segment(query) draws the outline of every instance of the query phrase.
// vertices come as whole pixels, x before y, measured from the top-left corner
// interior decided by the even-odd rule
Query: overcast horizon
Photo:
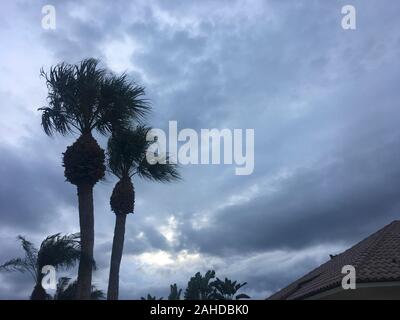
[[[89,1],[1,1],[0,38],[3,47],[0,53],[0,173],[0,263],[24,255],[16,236],[22,234],[39,246],[46,235],[79,232],[76,187],[64,180],[61,154],[77,137],[46,136],[41,126],[41,114],[36,109],[46,105],[47,88],[39,72],[61,62],[76,63],[88,57],[100,59],[103,65],[118,74],[126,72],[131,80],[145,87],[153,109],[148,122],[153,126],[167,131],[169,121],[177,121],[179,129],[255,129],[254,173],[243,176],[235,175],[235,165],[188,165],[179,167],[183,181],[167,184],[154,183],[134,178],[136,194],[135,214],[127,216],[125,244],[120,273],[120,299],[137,299],[148,294],[167,297],[170,283],[184,289],[190,277],[198,271],[216,270],[217,276],[249,283],[242,290],[255,299],[263,299],[329,259],[329,255],[339,253],[400,217],[400,157],[399,104],[400,4],[390,0],[376,2],[356,0],[336,1],[221,0],[185,1],[139,0]],[[110,209],[109,198],[116,180],[109,175],[95,186],[95,258],[99,268],[94,273],[93,283],[106,292],[115,216]],[[28,299],[34,285],[29,274],[0,272],[0,299]],[[349,3],[357,9],[357,30],[343,30],[341,8]],[[42,6],[52,4],[56,10],[56,30],[45,30],[42,26]],[[96,136],[102,147],[106,147],[106,137]],[[76,271],[63,272],[76,278]]]

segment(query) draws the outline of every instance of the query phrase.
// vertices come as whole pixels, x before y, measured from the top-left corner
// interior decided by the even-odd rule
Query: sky
[[[400,216],[400,133],[398,129],[399,109],[400,52],[399,3],[391,0],[372,1],[358,0],[334,1],[312,0],[225,0],[179,1],[175,0],[95,1],[50,0],[42,1],[1,1],[0,38],[0,263],[23,254],[16,237],[23,234],[37,245],[49,234],[79,232],[76,191],[74,186],[65,181],[61,164],[62,152],[78,137],[46,136],[42,129],[39,108],[46,105],[47,88],[39,73],[60,62],[76,63],[87,57],[101,58],[102,64],[117,74],[126,72],[131,80],[144,86],[153,108],[148,122],[154,127],[168,129],[168,121],[177,120],[178,129],[228,128],[255,129],[255,167],[252,175],[236,176],[233,165],[181,165],[182,182],[159,184],[135,179],[136,201],[135,213],[127,217],[125,245],[120,274],[120,298],[135,299],[148,294],[167,297],[172,282],[184,289],[189,278],[198,271],[216,270],[217,275],[248,283],[242,290],[253,298],[263,299],[329,259],[329,255],[339,253]],[[109,206],[109,198],[116,179],[108,176],[95,186],[95,258],[99,267],[94,274],[94,285],[106,291],[115,217]],[[0,299],[27,299],[34,286],[28,274],[0,273]],[[341,24],[343,6],[350,4],[356,8],[357,30],[344,30]],[[50,30],[42,28],[42,7],[49,4],[56,8],[56,29]],[[107,138],[98,136],[99,143],[104,147]]]

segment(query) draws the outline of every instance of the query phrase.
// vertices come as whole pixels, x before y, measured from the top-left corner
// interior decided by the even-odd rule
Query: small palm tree
[[[39,109],[42,113],[42,126],[46,134],[50,136],[55,132],[65,135],[78,133],[79,137],[63,154],[63,163],[66,180],[77,186],[80,228],[82,247],[82,254],[79,265],[77,299],[89,299],[91,290],[94,232],[93,191],[94,185],[105,176],[105,154],[92,135],[93,130],[103,135],[123,127],[128,126],[132,120],[137,120],[144,116],[149,109],[147,101],[143,99],[144,88],[129,82],[125,74],[118,77],[99,67],[99,62],[95,59],[87,59],[76,65],[62,63],[50,68],[49,73],[41,71],[48,89],[48,106]]]
[[[149,294],[145,297],[141,297],[141,300],[163,300],[162,296],[161,298],[157,298],[156,296],[152,296]]]
[[[237,300],[242,299],[249,299],[251,298],[247,295],[243,293],[241,294],[237,294],[238,290],[247,284],[246,282],[242,283],[238,283],[237,281],[232,281],[229,279],[225,278],[224,282],[217,277],[216,280],[211,283],[211,284],[215,289],[213,295],[213,299],[218,300],[233,300],[233,299]]]
[[[58,280],[57,287],[56,291],[53,297],[53,300],[74,300],[76,296],[77,283],[76,281],[72,282],[71,283],[71,278],[67,277],[63,277]],[[94,286],[92,286],[90,300],[103,300],[105,299],[105,295],[103,291],[98,289]]]
[[[127,129],[114,132],[108,142],[108,165],[110,170],[119,180],[113,190],[110,201],[111,209],[115,213],[116,218],[111,259],[107,299],[112,300],[118,299],[119,281],[119,272],[123,249],[126,218],[127,214],[134,212],[135,194],[132,179],[134,175],[150,180],[162,182],[168,182],[180,179],[176,166],[168,163],[168,156],[165,164],[149,164],[146,158],[146,152],[151,143],[145,139],[150,129],[145,126],[138,126],[133,129]]]
[[[5,271],[16,271],[24,273],[27,272],[31,275],[35,283],[33,291],[30,298],[33,300],[44,300],[48,298],[48,296],[41,283],[43,278],[42,269],[44,266],[49,265],[53,266],[56,270],[61,269],[65,269],[73,267],[80,257],[81,251],[80,249],[79,234],[72,234],[62,236],[58,233],[47,237],[41,244],[39,249],[35,248],[33,244],[21,236],[17,236],[26,255],[22,258],[18,258],[12,259],[0,266],[0,270]]]
[[[168,300],[181,300],[181,297],[182,289],[179,289],[179,291],[176,283],[172,285],[170,285],[170,293],[168,297]]]
[[[211,280],[215,278],[215,270],[208,270],[203,277],[199,271],[194,276],[190,278],[189,282],[184,294],[184,300],[213,300],[213,295],[214,289],[212,285],[212,281]]]
[[[198,271],[192,278],[191,276],[184,294],[184,300],[228,300],[251,299],[247,294],[237,294],[238,290],[248,283],[239,283],[226,278],[223,281],[218,278],[216,280],[212,281],[215,277],[215,270],[208,270],[204,276]],[[177,284],[170,285],[170,293],[167,300],[180,300],[182,289],[178,289]],[[143,300],[155,300],[155,297],[148,294],[147,298],[140,298]]]

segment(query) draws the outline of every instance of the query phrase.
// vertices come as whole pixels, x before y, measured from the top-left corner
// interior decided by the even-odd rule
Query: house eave
[[[358,283],[357,282],[355,291],[359,288],[373,288],[394,287],[400,287],[400,281],[382,281],[380,282],[368,282]],[[308,295],[305,297],[296,297],[296,299],[303,300],[316,300],[325,298],[329,296],[331,296],[340,292],[344,291],[344,290],[341,286],[337,286],[337,287],[326,290],[325,291],[314,294]],[[347,290],[351,290],[353,289],[349,289]]]

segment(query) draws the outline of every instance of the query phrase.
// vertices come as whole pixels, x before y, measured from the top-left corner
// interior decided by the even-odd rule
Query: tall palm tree
[[[93,189],[95,184],[105,176],[105,154],[92,135],[93,130],[103,134],[107,134],[119,128],[128,126],[132,120],[137,120],[144,116],[150,108],[147,102],[144,98],[144,88],[128,81],[126,75],[116,76],[99,66],[99,61],[95,59],[87,59],[76,65],[62,63],[52,67],[48,73],[41,71],[48,87],[48,106],[39,109],[42,113],[42,126],[46,134],[50,136],[55,132],[65,135],[76,133],[79,137],[66,151],[63,155],[64,174],[67,181],[77,186],[81,241],[82,249],[78,272],[77,299],[90,299],[91,288],[94,235]]]
[[[150,164],[146,159],[146,152],[151,143],[145,139],[150,128],[143,126],[138,126],[133,129],[126,129],[113,132],[111,137],[108,142],[108,166],[110,170],[119,180],[114,187],[110,200],[111,209],[115,213],[116,217],[111,259],[107,299],[112,300],[118,299],[119,284],[119,272],[123,249],[126,218],[127,214],[134,212],[135,194],[132,178],[135,175],[145,179],[162,182],[169,182],[180,178],[176,165],[169,164],[167,159],[166,164]]]
[[[17,258],[9,260],[0,266],[0,270],[5,271],[16,271],[24,273],[27,272],[31,275],[35,282],[35,286],[31,295],[31,300],[46,300],[48,296],[41,283],[43,278],[42,269],[44,266],[49,265],[53,266],[57,270],[63,268],[69,268],[74,266],[80,256],[80,249],[79,234],[72,234],[62,236],[58,233],[47,237],[41,244],[39,249],[35,248],[33,244],[21,236],[17,236],[26,255],[22,258]]]

